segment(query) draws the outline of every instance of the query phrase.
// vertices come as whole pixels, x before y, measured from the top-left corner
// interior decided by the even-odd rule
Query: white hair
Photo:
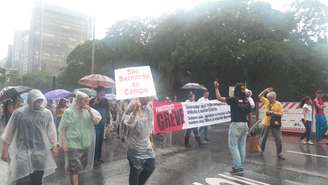
[[[269,92],[267,95],[267,98],[271,99],[275,99],[277,96],[276,92],[272,91],[273,92]]]

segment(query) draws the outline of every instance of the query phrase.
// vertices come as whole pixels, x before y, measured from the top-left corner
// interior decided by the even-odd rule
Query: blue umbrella
[[[55,90],[50,91],[46,93],[45,94],[46,98],[49,100],[56,100],[67,97],[72,95],[74,94],[69,91],[62,89],[57,89]]]

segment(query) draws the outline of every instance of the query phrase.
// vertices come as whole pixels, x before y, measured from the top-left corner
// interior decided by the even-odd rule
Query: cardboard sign
[[[116,94],[116,99],[121,100],[142,97],[156,96],[156,92],[152,76],[151,71],[149,66],[143,66],[141,67],[136,67],[124,68],[115,70]]]

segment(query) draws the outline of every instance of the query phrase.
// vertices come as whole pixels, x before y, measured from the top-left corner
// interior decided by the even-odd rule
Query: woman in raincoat
[[[69,173],[71,182],[72,185],[78,185],[78,174],[89,169],[93,168],[94,157],[95,147],[95,135],[94,126],[100,122],[101,116],[99,112],[89,106],[89,97],[87,94],[80,92],[76,92],[75,102],[64,113],[61,120],[59,127],[59,132],[60,142],[64,150],[65,154],[65,170]]]
[[[42,178],[55,172],[56,166],[53,154],[58,155],[57,140],[57,135],[53,117],[50,111],[45,108],[47,103],[43,94],[38,90],[31,90],[28,95],[28,104],[14,111],[6,127],[2,136],[3,144],[2,159],[9,162],[9,167],[8,184],[25,185],[42,185]]]

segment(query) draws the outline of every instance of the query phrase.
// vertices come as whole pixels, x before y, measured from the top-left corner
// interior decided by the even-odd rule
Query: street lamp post
[[[92,44],[92,52],[91,61],[92,59],[91,64],[91,74],[94,74],[95,60],[95,18],[93,18],[92,24],[93,34],[92,32],[93,37]]]

